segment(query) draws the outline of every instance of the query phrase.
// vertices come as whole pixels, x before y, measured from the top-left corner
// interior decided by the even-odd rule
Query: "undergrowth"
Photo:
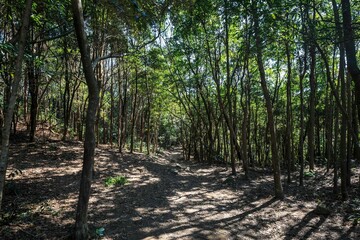
[[[116,185],[125,185],[127,182],[128,181],[126,177],[124,176],[116,176],[114,177],[107,177],[105,180],[105,186],[108,187]]]

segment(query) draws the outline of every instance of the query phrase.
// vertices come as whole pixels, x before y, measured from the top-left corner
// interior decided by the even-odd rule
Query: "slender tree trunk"
[[[333,106],[332,104],[333,102],[331,93],[327,90],[326,104],[325,109],[325,125],[326,131],[325,135],[326,141],[326,156],[325,154],[327,161],[327,171],[329,171],[333,163],[333,142],[332,144],[333,138]]]
[[[123,117],[123,113],[122,109],[123,109],[122,90],[122,82],[121,67],[121,63],[119,60],[118,65],[118,91],[119,95],[118,100],[119,98],[118,105],[118,140],[117,138],[118,144],[119,152],[122,153],[122,129]]]
[[[334,154],[333,153],[334,158],[333,165],[334,170],[333,181],[333,192],[336,197],[338,193],[338,172],[339,164],[338,157],[339,159],[338,153],[338,149],[339,143],[338,145],[339,127],[339,109],[340,108],[336,107],[334,113],[335,118],[334,121],[334,146],[333,150]]]
[[[242,93],[240,101],[242,109],[243,114],[242,129],[242,135],[241,133],[242,139],[242,157],[243,167],[245,175],[245,178],[248,178],[249,172],[248,174],[249,164],[249,159],[251,159],[250,154],[251,154],[250,147],[251,146],[249,138],[250,126],[249,128],[250,122],[250,116],[249,112],[250,106],[249,104],[250,100],[250,78],[249,73],[246,80],[246,81],[242,80]],[[248,71],[248,58],[246,55],[246,67]]]
[[[143,147],[144,135],[145,121],[145,117],[146,117],[143,111],[139,114],[140,116],[140,148],[139,152],[143,152]]]
[[[255,150],[257,154],[256,158],[257,160],[257,164],[259,164],[260,166],[261,160],[261,153],[259,145],[258,134],[258,108],[256,105],[254,112],[255,110],[254,117],[254,125],[253,132],[254,140]],[[254,167],[254,164],[250,165],[253,167]]]
[[[68,42],[67,38],[64,38],[64,43],[63,49],[64,53],[63,54],[65,62],[64,64],[65,70],[65,77],[64,75],[65,82],[65,86],[63,96],[63,103],[62,101],[63,107],[63,117],[64,121],[63,132],[62,141],[66,140],[68,132],[69,121],[70,117],[70,112],[68,111],[69,107],[70,95],[70,80],[69,59],[68,46]],[[66,30],[67,29],[63,30],[66,31]]]
[[[292,104],[291,93],[291,73],[292,75],[291,66],[291,58],[289,46],[289,42],[286,42],[285,44],[287,60],[287,73],[286,94],[287,98],[286,111],[286,133],[285,152],[285,156],[287,163],[287,182],[289,183],[291,182],[291,178],[292,156],[292,113],[291,108]]]
[[[244,106],[242,108],[243,110],[242,132],[242,149],[243,167],[245,175],[245,178],[248,178],[248,162],[249,157],[248,148],[248,131],[249,113],[248,115],[249,110],[248,110],[247,97],[249,97],[251,96],[247,96],[246,98],[245,96],[245,103],[241,104]]]
[[[347,135],[347,121],[346,117],[343,113],[341,116],[340,138],[340,157],[339,162],[340,160],[341,178],[341,190],[342,200],[346,201],[348,197],[346,180],[347,176],[346,177],[347,171],[346,167],[347,157],[347,151],[346,153],[347,148],[346,143],[347,143],[346,139]],[[343,108],[346,108],[346,89],[344,76],[344,72],[338,74],[340,75],[341,93],[341,99]],[[340,67],[339,71],[340,71],[344,69]]]
[[[146,139],[147,155],[150,155],[150,137],[151,121],[151,105],[150,94],[148,94],[147,101],[147,120],[146,118],[147,124],[147,129],[146,133],[147,133]]]
[[[24,81],[23,92],[23,96],[24,94],[23,101],[23,116],[24,122],[27,128],[28,131],[30,126],[28,120],[28,80],[26,77]],[[1,127],[2,125],[2,124],[0,125]]]
[[[28,69],[28,84],[31,101],[30,110],[30,122],[29,141],[32,142],[35,140],[35,135],[37,122],[38,102],[39,84],[40,70],[38,66],[36,66],[35,61],[35,57],[39,57],[40,55],[41,48],[40,44],[32,44],[30,48],[31,54],[33,54],[31,58],[28,62],[27,71]],[[30,39],[34,40],[34,31],[33,28],[30,32],[31,37],[30,38]]]
[[[342,199],[346,201],[348,197],[346,180],[347,176],[346,177],[347,171],[346,166],[347,160],[347,140],[346,142],[347,134],[347,119],[345,114],[341,115],[340,139],[340,157],[341,181],[341,189]],[[341,43],[340,50],[340,64],[339,68],[340,88],[340,92],[342,108],[346,111],[347,106],[346,93],[345,70],[345,65],[344,50],[342,45]]]
[[[229,25],[227,0],[225,0],[225,41],[226,63],[226,83],[228,106],[228,120],[233,132],[235,132],[232,134],[236,134],[236,133],[234,125],[232,107],[231,91],[232,79],[230,75],[230,66],[229,45],[229,32],[228,25]],[[237,144],[237,140],[236,142],[233,136],[231,137],[230,146],[230,154],[232,173],[234,175],[236,175],[235,152],[235,144]]]
[[[299,63],[300,67],[299,71],[300,95],[300,129],[299,138],[298,155],[300,166],[299,181],[299,185],[302,186],[304,185],[304,170],[305,166],[304,155],[304,151],[305,129],[305,121],[304,116],[305,112],[304,97],[304,80],[307,68],[308,47],[305,43],[304,46],[304,56],[302,61],[300,57],[299,59]]]
[[[113,121],[114,115],[113,117],[114,107],[114,91],[113,89],[114,81],[113,77],[111,77],[110,88],[110,98],[111,103],[110,110],[110,125],[109,129],[110,135],[110,141],[111,149],[113,146]],[[113,66],[113,63],[111,63],[111,66]]]
[[[122,126],[121,133],[121,148],[124,148],[126,143],[127,137],[127,121],[128,123],[127,117],[128,111],[127,113],[128,103],[127,91],[128,89],[128,73],[126,69],[124,69],[124,72],[125,82],[123,86],[123,96],[122,115],[122,121],[121,128]]]
[[[355,98],[358,108],[358,119],[360,122],[360,68],[358,67],[356,53],[355,43],[354,36],[354,32],[352,24],[352,20],[350,2],[349,0],[341,0],[342,7],[343,23],[343,29],[344,43],[346,51],[347,67],[355,86]]]
[[[346,142],[347,134],[347,119],[346,114],[342,114],[341,118],[340,139],[340,157],[341,179],[341,192],[343,200],[347,200],[348,197],[346,180],[347,178],[346,174],[347,174],[347,145],[346,147],[347,141]],[[343,36],[340,25],[340,19],[337,7],[336,2],[333,1],[333,5],[336,24],[338,38],[341,42],[339,46],[340,53],[340,57],[339,70],[340,92],[342,108],[346,111],[347,106],[346,93],[346,87],[347,85],[345,81],[345,56],[344,45],[341,40]],[[344,15],[344,22],[346,17]]]
[[[357,112],[356,101],[353,100],[352,103],[352,119],[352,123],[351,123],[353,127],[354,133],[355,136],[358,136],[359,131],[358,128],[358,124],[359,124],[357,116]],[[354,155],[355,159],[360,160],[360,149],[358,145],[357,144],[355,137],[354,137],[353,136],[354,148]]]
[[[304,97],[303,82],[303,78],[304,77],[300,76],[300,121],[300,131],[299,138],[298,155],[300,166],[299,181],[299,185],[302,186],[303,186],[304,171],[304,155],[303,151],[304,147],[304,130],[305,126],[304,119],[304,110],[305,112],[304,103]]]
[[[347,122],[348,125],[347,130],[348,128],[347,135],[347,147],[346,168],[346,172],[347,170],[346,177],[346,186],[349,187],[351,186],[351,178],[352,174],[351,167],[351,159],[354,158],[353,153],[353,147],[357,148],[357,143],[354,144],[353,135],[358,136],[356,135],[351,133],[352,130],[354,134],[355,132],[353,129],[353,121],[352,116],[353,118],[352,111],[352,96],[351,91],[352,93],[351,86],[351,82],[350,77],[346,77],[345,81],[346,83],[346,90],[347,110],[347,115],[349,118]]]
[[[20,34],[18,46],[18,51],[15,65],[15,69],[14,78],[11,87],[11,92],[8,104],[4,109],[5,118],[4,119],[4,124],[2,130],[2,143],[1,147],[0,170],[0,212],[3,198],[6,173],[8,164],[9,154],[9,140],[12,120],[17,97],[18,90],[20,83],[22,75],[22,68],[23,58],[25,50],[26,44],[26,40],[28,33],[30,18],[31,11],[32,7],[32,0],[27,0],[22,20],[22,25],[20,30]]]
[[[132,111],[132,120],[131,129],[130,149],[130,153],[133,153],[134,148],[134,144],[135,132],[136,122],[137,118],[136,117],[136,113],[138,93],[138,71],[136,66],[135,69],[135,86],[134,101]]]
[[[39,89],[38,85],[39,75],[38,70],[33,61],[34,60],[31,60],[28,67],[29,90],[29,92],[31,97],[30,116],[30,130],[29,139],[31,143],[35,140],[35,136],[37,121],[38,100],[38,93]]]
[[[99,89],[92,66],[87,40],[84,27],[84,21],[81,0],[72,0],[72,8],[77,39],[81,55],[81,59],[83,66],[83,70],[88,88],[89,102],[87,109],[85,134],[84,149],[82,174],[81,175],[80,190],[76,213],[76,218],[74,238],[77,239],[88,239],[89,235],[87,222],[88,212],[88,206],[90,194],[92,178],[92,173],[94,161],[95,149],[95,134],[94,129],[96,118],[96,114],[99,101]]]
[[[256,57],[260,75],[261,85],[263,92],[267,111],[269,131],[270,131],[270,139],[272,158],[272,163],[274,179],[274,183],[275,197],[281,199],[284,197],[283,188],[282,188],[280,167],[279,156],[277,146],[276,128],[274,119],[271,99],[269,91],[267,86],[266,79],[265,70],[263,65],[262,46],[262,40],[260,36],[259,23],[258,15],[257,10],[254,10],[254,27],[256,50]]]
[[[226,93],[228,109],[227,108],[228,113],[226,118],[227,118],[226,122],[230,125],[231,125],[232,130],[230,130],[230,135],[235,135],[236,131],[234,126],[234,122],[232,117],[233,115],[233,111],[231,95],[231,91],[232,79],[230,75],[230,63],[229,42],[229,27],[228,8],[228,4],[227,0],[224,0],[225,18],[225,43],[226,65],[226,87],[227,93]],[[236,175],[235,152],[235,145],[238,144],[236,138],[237,137],[231,136],[230,141],[230,152],[231,170],[233,175]],[[220,92],[217,93],[220,94]]]
[[[153,145],[153,153],[155,154],[157,152],[158,148],[158,132],[159,128],[158,130],[159,123],[155,123],[154,130]],[[195,145],[196,147],[196,143],[195,141]]]
[[[210,48],[210,44],[208,40],[209,39],[206,39],[207,55],[208,53],[209,60],[211,67],[212,75],[216,85],[217,98],[219,106],[221,113],[224,118],[225,122],[228,127],[230,134],[230,141],[234,144],[238,159],[242,159],[241,156],[241,149],[239,143],[238,144],[236,133],[233,127],[232,120],[228,114],[225,107],[224,101],[221,95],[221,89],[219,76],[219,70],[218,61],[215,55],[215,60],[213,61]],[[235,165],[232,165],[232,174],[236,176],[236,172]],[[206,30],[205,23],[202,23],[204,31],[206,32]]]
[[[315,143],[314,139],[315,131],[315,112],[316,82],[315,78],[316,78],[315,74],[316,56],[315,46],[312,44],[309,51],[311,60],[310,67],[310,86],[309,107],[309,120],[308,141],[308,152],[309,168],[312,172],[315,168],[314,164],[315,162]]]

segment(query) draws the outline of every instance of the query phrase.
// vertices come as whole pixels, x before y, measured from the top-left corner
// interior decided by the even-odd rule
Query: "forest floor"
[[[332,173],[326,173],[321,169],[317,170],[315,175],[305,180],[305,187],[299,187],[296,183],[284,184],[285,199],[281,201],[272,198],[273,183],[271,174],[253,170],[248,181],[240,174],[236,177],[230,177],[230,171],[223,166],[211,166],[198,163],[182,161],[179,151],[165,151],[154,156],[136,153],[119,154],[116,149],[112,149],[108,146],[99,146],[96,150],[95,174],[89,208],[89,224],[93,239],[155,239],[210,239],[214,240],[241,239],[360,239],[360,228],[352,218],[360,218],[360,196],[358,187],[351,188],[351,200],[344,202],[332,198]],[[82,162],[82,142],[63,142],[55,140],[40,140],[35,143],[28,143],[19,138],[12,145],[8,175],[14,174],[8,178],[3,207],[4,211],[0,225],[0,239],[67,239],[73,227],[77,200]],[[105,178],[125,175],[128,181],[125,185],[105,186]],[[102,237],[96,235],[96,230],[102,227],[106,230]],[[359,171],[354,178],[353,186],[359,186]]]

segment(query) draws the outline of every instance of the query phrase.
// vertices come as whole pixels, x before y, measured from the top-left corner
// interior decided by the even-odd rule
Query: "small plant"
[[[304,177],[310,178],[315,177],[315,172],[311,171],[306,171],[308,172],[304,172]]]
[[[108,187],[116,185],[125,185],[127,182],[128,181],[126,177],[122,176],[116,176],[114,177],[107,177],[105,180],[105,186]]]

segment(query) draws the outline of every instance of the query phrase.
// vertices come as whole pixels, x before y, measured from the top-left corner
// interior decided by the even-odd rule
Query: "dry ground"
[[[283,201],[273,200],[272,195],[272,175],[258,172],[251,172],[251,180],[246,180],[240,175],[235,178],[228,177],[230,172],[225,167],[205,165],[180,161],[180,154],[176,151],[166,151],[161,154],[150,157],[143,154],[121,154],[107,146],[98,146],[96,153],[96,170],[89,210],[89,225],[94,238],[101,238],[95,235],[96,228],[105,227],[105,235],[100,239],[220,239],[360,239],[360,229],[348,218],[355,215],[360,218],[360,198],[356,188],[352,189],[352,200],[343,202],[328,197],[332,191],[330,186],[332,174],[319,171],[315,177],[307,179],[303,189],[294,184],[284,185],[286,197]],[[67,239],[74,223],[74,216],[79,185],[82,151],[82,144],[78,142],[62,142],[54,140],[49,140],[30,143],[18,141],[13,144],[9,169],[9,175],[18,168],[23,172],[8,181],[3,208],[5,212],[0,223],[0,239]],[[129,182],[123,186],[105,187],[104,182],[108,176],[126,176]],[[325,207],[325,213],[319,210],[319,204]]]

